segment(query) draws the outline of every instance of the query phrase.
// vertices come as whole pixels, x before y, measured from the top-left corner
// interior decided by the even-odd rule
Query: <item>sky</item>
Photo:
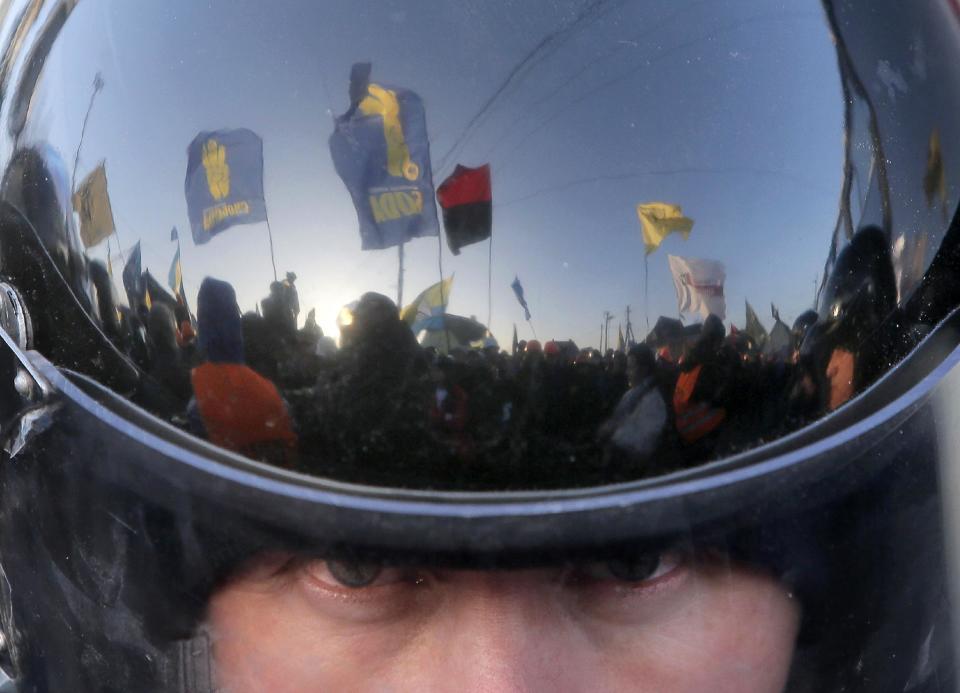
[[[198,247],[191,239],[183,188],[187,146],[199,131],[245,126],[263,137],[265,196],[280,274],[296,271],[303,318],[312,306],[324,331],[335,337],[338,309],[369,290],[397,298],[397,250],[361,251],[357,220],[350,196],[333,168],[327,144],[335,116],[347,110],[350,65],[362,61],[373,62],[372,81],[413,90],[424,100],[436,186],[458,165],[491,164],[494,203],[492,247],[480,242],[455,257],[433,237],[406,244],[404,296],[408,301],[441,276],[455,275],[448,311],[488,322],[501,344],[508,347],[514,323],[521,337],[572,339],[582,346],[597,346],[603,312],[613,313],[612,333],[631,305],[634,331],[641,338],[659,315],[678,315],[667,254],[718,260],[726,265],[727,322],[742,326],[746,298],[769,328],[771,300],[788,323],[813,304],[815,283],[822,273],[837,217],[843,158],[843,108],[836,56],[820,3],[764,0],[548,0],[408,2],[290,2],[130,3],[88,0],[77,5],[48,60],[31,108],[41,113],[28,137],[49,144],[72,168],[96,73],[103,77],[80,149],[77,180],[104,160],[118,235],[88,251],[92,258],[119,260],[140,239],[144,266],[163,282],[175,249],[169,229],[180,229],[185,289],[194,306],[201,279],[211,275],[234,283],[242,310],[253,310],[273,279],[266,224],[235,226]],[[655,201],[678,204],[695,223],[689,239],[671,235],[646,262],[635,205]],[[509,287],[515,275],[522,280],[533,317],[529,326]],[[492,276],[492,305],[488,303],[488,268]],[[47,98],[55,88],[71,98]]]

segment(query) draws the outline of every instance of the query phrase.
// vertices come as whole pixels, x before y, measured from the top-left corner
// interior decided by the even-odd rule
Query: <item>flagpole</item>
[[[614,317],[609,311],[605,311],[604,316],[605,321],[604,325],[605,347],[603,351],[604,355],[609,346],[609,323]]]
[[[179,288],[174,290],[179,292],[183,305],[189,316],[190,314],[190,310],[186,294],[184,283],[184,274],[182,253],[179,230],[177,230],[176,240],[177,244],[177,256],[180,268],[180,277]]]
[[[404,265],[404,242],[398,243],[398,278],[397,301],[398,310],[402,310],[403,306],[403,287]]]
[[[649,314],[648,289],[648,254],[644,254],[644,304],[646,329],[648,335],[650,331]]]
[[[441,304],[443,311],[443,320],[445,340],[448,354],[450,353],[450,343],[448,326],[446,318],[446,300],[444,294],[442,256],[442,238],[439,231],[437,235],[438,241],[438,266],[440,277],[440,292]]]
[[[113,236],[116,236],[116,243],[118,248],[118,252],[120,255],[121,261],[125,266],[126,262],[125,257],[122,248],[121,240],[120,240],[116,229],[115,227]],[[109,238],[108,240],[108,253],[109,251]]]
[[[185,290],[183,286],[184,282],[183,275],[183,264],[179,230],[177,232],[177,256],[180,269],[180,280],[178,289],[182,295],[182,299],[186,307],[186,299]]]
[[[264,218],[268,233],[268,237],[271,261],[273,270],[274,282],[278,281],[278,276],[275,258],[274,244],[271,225],[270,226],[269,215],[266,203],[266,196],[264,193],[263,198]],[[261,154],[261,177],[262,177],[263,164],[262,151]],[[179,230],[178,232],[178,243],[179,241]]]
[[[276,265],[274,249],[273,237],[268,214],[266,210],[266,206],[264,203],[265,221],[268,232],[268,236],[271,260],[273,271],[274,281],[278,281],[278,275]]]
[[[488,309],[487,330],[492,334],[491,330],[492,318],[492,241],[493,235],[491,231],[489,240],[488,255]]]
[[[94,79],[93,86],[93,91],[85,115],[82,125],[80,137],[76,151],[71,180],[70,194],[72,196],[75,190],[75,182],[79,159],[80,154],[84,139],[89,117],[97,94],[102,90],[104,83],[100,72],[97,72]]]

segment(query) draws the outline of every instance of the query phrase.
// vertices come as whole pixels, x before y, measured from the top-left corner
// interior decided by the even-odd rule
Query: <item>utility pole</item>
[[[606,346],[601,348],[602,354],[605,354],[607,349],[609,349],[609,323],[615,316],[608,311],[604,311],[604,340]]]
[[[625,341],[627,348],[636,342],[636,340],[633,331],[631,320],[631,306],[626,306],[626,318]]]

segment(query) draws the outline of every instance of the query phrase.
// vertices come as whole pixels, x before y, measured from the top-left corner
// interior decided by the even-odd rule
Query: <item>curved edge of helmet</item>
[[[831,479],[833,494],[875,473],[880,464],[856,465],[851,461],[892,434],[921,407],[946,372],[960,362],[960,310],[932,332],[902,364],[872,385],[864,394],[812,426],[772,443],[691,471],[633,483],[571,491],[505,492],[429,492],[352,485],[292,473],[213,447],[173,427],[85,376],[66,373],[45,362],[39,369],[62,396],[61,421],[78,436],[85,431],[95,439],[109,435],[118,444],[98,452],[112,482],[161,497],[166,485],[172,498],[186,490],[199,497],[213,490],[257,514],[258,522],[280,526],[294,517],[309,516],[315,539],[328,542],[330,536],[354,545],[391,547],[400,553],[446,552],[509,553],[562,544],[564,549],[594,541],[601,526],[605,540],[614,542],[711,521],[734,513],[752,512],[765,495],[757,492],[774,474],[788,469],[797,485],[820,485]],[[261,495],[275,502],[254,502]]]

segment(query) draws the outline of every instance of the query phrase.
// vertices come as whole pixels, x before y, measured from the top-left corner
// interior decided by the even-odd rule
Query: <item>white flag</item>
[[[679,313],[690,313],[699,312],[704,319],[711,314],[717,315],[721,320],[725,319],[725,301],[724,294],[725,268],[723,264],[717,261],[668,255],[668,260],[675,284],[678,300]]]

